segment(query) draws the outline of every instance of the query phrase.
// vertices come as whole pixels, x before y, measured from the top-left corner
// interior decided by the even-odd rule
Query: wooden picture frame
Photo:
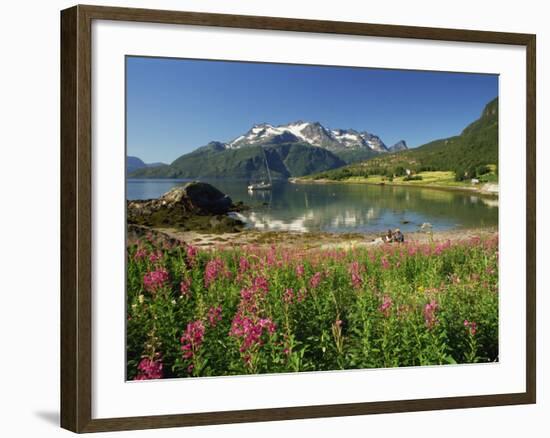
[[[89,6],[76,6],[61,12],[61,427],[76,432],[90,432],[298,419],[508,405],[536,403],[536,289],[535,278],[536,252],[535,225],[536,211],[535,100],[536,82],[535,73],[536,35],[510,33],[297,19]],[[106,20],[301,32],[395,38],[402,38],[524,46],[526,50],[526,113],[527,175],[526,296],[526,391],[521,393],[373,402],[168,415],[92,419],[92,259],[91,255],[92,239],[92,158],[91,154],[92,106],[91,73],[92,67],[92,20]]]

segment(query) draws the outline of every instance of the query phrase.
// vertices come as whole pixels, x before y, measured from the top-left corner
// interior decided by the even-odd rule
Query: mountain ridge
[[[137,170],[144,168],[152,168],[164,166],[167,166],[167,164],[159,162],[151,163],[146,163],[138,157],[134,156],[126,156],[126,172],[131,173]]]
[[[334,151],[345,149],[367,148],[376,152],[387,152],[389,149],[380,138],[380,137],[367,131],[358,131],[354,129],[332,129],[324,126],[318,122],[308,122],[300,120],[280,125],[274,125],[267,123],[254,124],[246,133],[241,135],[226,143],[226,148],[232,149],[276,141],[293,142],[303,142],[311,145],[325,148]]]
[[[498,97],[486,104],[479,117],[464,128],[459,135],[435,140],[415,148],[379,155],[370,160],[354,163],[336,170],[332,170],[318,175],[311,175],[311,178],[340,179],[354,176],[375,175],[383,175],[390,176],[406,169],[416,172],[445,170],[455,172],[456,178],[460,180],[466,177],[472,177],[479,173],[484,171],[487,165],[492,164],[498,166]]]
[[[392,151],[377,135],[368,132],[351,129],[330,129],[317,122],[297,121],[277,126],[267,123],[255,124],[245,133],[228,142],[213,141],[177,158],[170,165],[157,168],[142,167],[131,173],[131,177],[186,178],[209,177],[262,178],[266,172],[262,149],[266,154],[269,167],[275,178],[289,178],[332,169],[351,163],[371,158],[379,154],[388,153]],[[408,148],[403,140],[392,147]]]

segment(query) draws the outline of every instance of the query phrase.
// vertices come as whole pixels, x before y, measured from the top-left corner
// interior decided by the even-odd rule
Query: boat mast
[[[269,181],[270,185],[272,182],[270,172],[264,147],[262,145],[262,151],[264,156],[264,160],[267,171]]]

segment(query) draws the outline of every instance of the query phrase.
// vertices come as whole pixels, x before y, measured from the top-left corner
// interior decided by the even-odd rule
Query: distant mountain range
[[[147,163],[143,162],[140,158],[132,156],[127,156],[126,161],[126,171],[128,174],[133,172],[139,169],[148,168],[155,168],[164,166],[168,166],[164,163],[159,163],[161,162],[153,163]]]
[[[317,122],[308,122],[299,121],[277,126],[265,123],[255,125],[244,134],[227,143],[212,142],[180,157],[170,164],[158,167],[144,166],[133,171],[130,177],[185,178],[210,177],[257,178],[266,176],[264,152],[272,175],[276,178],[296,177],[337,168],[359,161],[365,160],[379,155],[408,149],[404,139],[389,148],[378,136],[365,131],[360,132],[353,129],[329,129]]]

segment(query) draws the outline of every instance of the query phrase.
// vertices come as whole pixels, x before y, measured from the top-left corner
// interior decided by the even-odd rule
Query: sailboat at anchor
[[[263,181],[256,183],[251,183],[247,186],[249,191],[265,190],[271,190],[272,186],[272,181],[270,172],[264,148],[262,146],[261,148],[267,172],[268,180],[269,181]]]

